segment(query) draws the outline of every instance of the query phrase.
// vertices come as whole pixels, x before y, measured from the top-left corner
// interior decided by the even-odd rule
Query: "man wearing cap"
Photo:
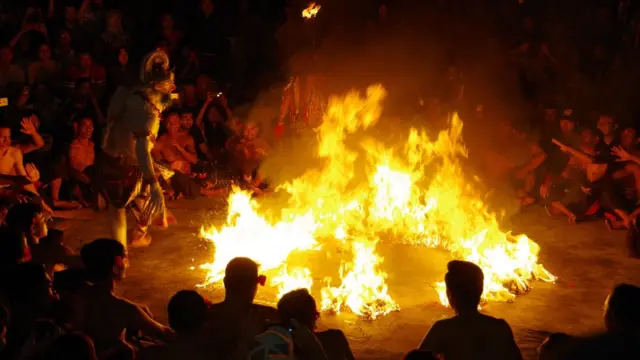
[[[170,69],[168,56],[160,49],[146,55],[142,62],[140,76],[140,84],[137,88],[122,87],[118,88],[109,105],[108,122],[103,144],[103,156],[96,160],[97,176],[92,180],[95,186],[115,209],[115,217],[112,228],[113,238],[126,245],[127,239],[126,209],[140,193],[143,182],[151,186],[150,195],[132,232],[131,246],[147,246],[151,240],[147,233],[147,228],[154,217],[159,215],[165,217],[165,208],[163,191],[158,180],[150,152],[156,139],[160,123],[160,115],[171,104],[171,94],[175,88],[173,73]]]
[[[268,325],[278,322],[277,310],[271,307],[253,303],[259,286],[264,286],[266,282],[266,277],[259,274],[259,265],[251,259],[240,257],[231,260],[226,267],[224,280],[225,296],[223,301],[212,305],[209,312],[210,327],[214,358],[244,357],[255,337],[263,332]]]

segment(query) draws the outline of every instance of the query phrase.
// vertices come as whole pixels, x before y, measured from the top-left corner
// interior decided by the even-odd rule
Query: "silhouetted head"
[[[81,257],[90,281],[121,280],[125,277],[126,270],[128,266],[127,253],[123,245],[118,241],[111,239],[102,238],[94,241],[83,246],[81,250]]]
[[[447,267],[448,271],[445,277],[445,281],[447,289],[447,296],[452,307],[457,313],[477,310],[483,292],[484,276],[481,268],[474,263],[463,261],[455,260],[449,262]]]
[[[47,236],[48,228],[41,204],[25,203],[14,205],[9,211],[4,219],[7,226],[17,232],[22,234],[30,240],[36,243],[42,238]]]
[[[279,301],[277,305],[278,313],[281,320],[284,324],[289,324],[293,318],[313,331],[319,316],[315,300],[311,295],[307,289],[298,289],[285,294]]]
[[[60,336],[53,341],[44,357],[45,360],[58,360],[62,359],[69,360],[96,360],[97,358],[93,342],[89,337],[81,333],[68,333]]]
[[[437,360],[437,357],[430,352],[429,351],[421,350],[413,350],[411,351],[405,355],[404,360]]]
[[[176,333],[183,334],[193,334],[201,331],[205,323],[208,306],[204,298],[198,292],[191,290],[183,290],[176,293],[170,300],[168,306],[168,311],[169,325]]]
[[[231,260],[228,264],[225,271],[224,283],[227,296],[231,296],[242,301],[252,302],[256,294],[258,284],[264,285],[266,278],[258,273],[258,264],[254,261],[248,258],[242,257],[238,257]]]
[[[628,284],[618,284],[612,291],[605,302],[605,308],[604,317],[606,329],[612,332],[634,333],[636,334],[640,332],[640,287]]]

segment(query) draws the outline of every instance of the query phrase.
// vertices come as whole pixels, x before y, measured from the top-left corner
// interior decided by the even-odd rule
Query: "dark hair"
[[[106,238],[101,238],[84,245],[81,250],[81,258],[87,272],[87,274],[91,280],[105,280],[110,278],[112,274],[113,266],[116,265],[117,257],[126,257],[126,252],[124,246],[119,242],[115,240]]]
[[[37,203],[21,203],[14,206],[9,210],[5,218],[5,224],[12,229],[21,233],[30,233],[35,218],[38,214],[43,212],[42,205]]]
[[[452,298],[452,306],[457,310],[476,309],[480,302],[481,296],[483,292],[484,280],[484,275],[481,268],[475,264],[467,261],[454,260],[449,262],[447,266],[448,271],[445,277],[445,282],[449,293]]]
[[[282,296],[277,305],[278,313],[282,322],[288,324],[292,318],[304,324],[309,324],[314,321],[318,314],[315,300],[309,292],[308,289],[300,289],[294,290]]]
[[[179,333],[192,333],[201,330],[205,322],[208,308],[206,301],[200,294],[193,290],[183,290],[176,293],[170,300],[168,304],[168,312],[169,324],[173,330]]]
[[[405,355],[404,360],[437,360],[437,359],[434,354],[428,351],[416,349],[409,352]]]
[[[0,267],[4,267],[18,264],[25,258],[25,254],[29,253],[29,248],[26,241],[26,238],[16,231],[5,226],[0,227]]]
[[[49,282],[48,276],[43,265],[32,262],[27,262],[12,266],[9,272],[10,276],[5,285],[5,294],[10,306],[28,304],[38,300],[41,295],[41,291],[45,283]]]
[[[226,289],[231,291],[248,289],[256,286],[258,275],[258,264],[254,261],[245,257],[238,257],[231,260],[227,265],[225,271],[224,284]]]
[[[62,271],[54,273],[53,282],[53,287],[56,292],[60,293],[62,292],[77,293],[86,286],[87,274],[84,269],[70,268],[72,269],[66,269]]]
[[[93,342],[88,336],[78,332],[63,334],[53,341],[45,355],[44,360],[57,360],[61,359],[70,360],[95,360],[97,359]]]
[[[607,316],[614,322],[616,326],[624,330],[636,328],[640,328],[640,307],[637,305],[640,304],[640,287],[623,283],[615,286],[608,299],[607,310]]]

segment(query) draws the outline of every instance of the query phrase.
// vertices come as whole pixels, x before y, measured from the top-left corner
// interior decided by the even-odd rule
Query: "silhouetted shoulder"
[[[259,304],[252,304],[252,313],[254,316],[258,316],[262,318],[269,323],[275,323],[279,322],[279,318],[277,310],[273,307],[265,305]]]

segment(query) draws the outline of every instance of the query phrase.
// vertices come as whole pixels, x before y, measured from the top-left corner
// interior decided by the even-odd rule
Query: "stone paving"
[[[483,308],[486,313],[506,319],[511,325],[526,359],[535,359],[535,348],[549,331],[561,331],[576,334],[599,330],[602,325],[602,306],[608,292],[614,284],[621,282],[640,284],[640,263],[626,257],[623,232],[608,232],[602,220],[571,226],[561,218],[550,218],[540,207],[533,207],[514,218],[504,227],[518,233],[525,233],[541,245],[541,262],[560,279],[555,284],[535,283],[532,291],[519,297],[512,303],[492,303]],[[443,278],[449,255],[445,251],[417,248],[405,245],[381,245],[380,252],[384,257],[383,269],[388,273],[390,293],[402,309],[376,321],[365,321],[351,314],[323,315],[320,327],[338,327],[347,333],[357,357],[364,359],[400,359],[403,353],[418,345],[431,323],[450,314],[450,310],[440,306],[431,284]],[[152,230],[154,240],[150,248],[130,250],[131,268],[127,278],[118,289],[119,293],[134,300],[147,304],[159,319],[166,322],[166,305],[171,295],[180,289],[193,288],[204,280],[204,272],[197,266],[211,260],[211,246],[197,236],[201,225],[221,218],[220,205],[208,199],[181,201],[171,205],[179,223],[167,230]],[[96,238],[109,235],[109,224],[106,214],[97,214],[84,220],[68,221],[60,226],[65,228],[65,240],[70,246],[78,248],[84,243]],[[325,254],[305,256],[302,260],[311,264],[312,268],[332,271],[313,275],[318,285],[326,275],[336,276],[341,253],[329,258]],[[222,292],[216,285],[198,289],[213,301],[220,299]],[[259,300],[269,303],[276,299],[273,290],[264,289],[259,292]],[[319,297],[318,286],[314,290],[314,295]]]

